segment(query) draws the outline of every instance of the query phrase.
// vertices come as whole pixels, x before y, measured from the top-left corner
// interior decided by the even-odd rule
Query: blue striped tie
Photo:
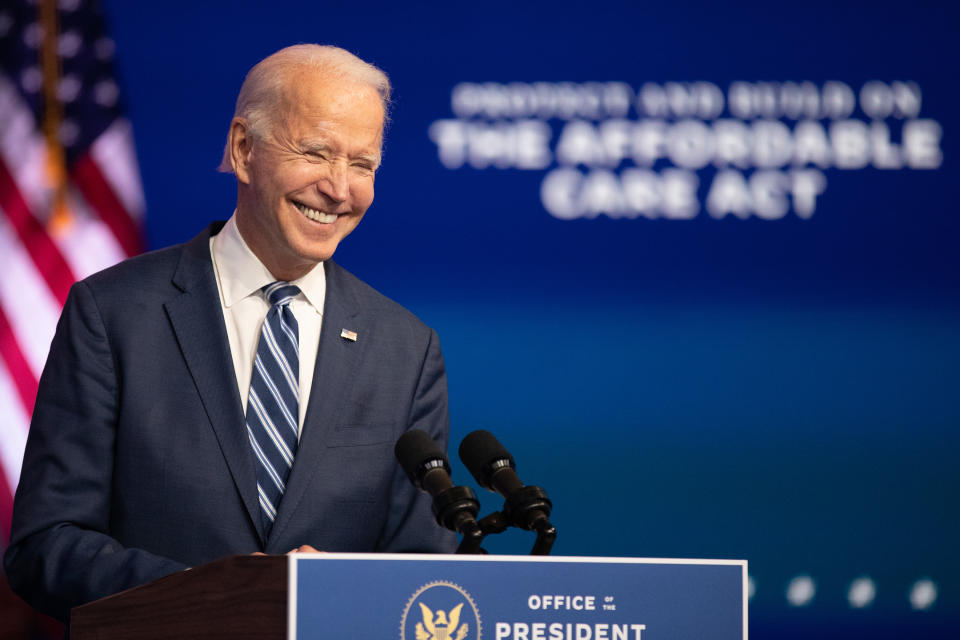
[[[265,286],[262,290],[271,305],[263,324],[253,369],[246,413],[246,425],[257,464],[258,494],[265,531],[269,533],[285,488],[298,443],[299,358],[298,353],[298,324],[289,306],[292,299],[300,292],[299,288],[286,282],[278,281]]]

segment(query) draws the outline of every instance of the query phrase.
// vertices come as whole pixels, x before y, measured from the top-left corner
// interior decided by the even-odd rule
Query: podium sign
[[[494,556],[355,554],[330,553],[283,556],[230,556],[73,609],[70,636],[76,640],[168,640],[172,638],[216,640],[314,640],[321,639],[490,640],[747,640],[747,561]]]
[[[747,640],[747,561],[552,557],[333,554],[300,554],[288,557],[288,639],[311,640],[322,638],[397,638],[404,640],[679,640],[706,638],[714,640]]]

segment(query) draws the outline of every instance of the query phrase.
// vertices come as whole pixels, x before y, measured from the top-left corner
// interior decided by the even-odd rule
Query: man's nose
[[[348,171],[345,163],[341,162],[333,162],[328,165],[328,170],[325,176],[318,181],[318,186],[321,191],[331,199],[337,202],[344,202],[348,197],[349,190],[348,175]]]

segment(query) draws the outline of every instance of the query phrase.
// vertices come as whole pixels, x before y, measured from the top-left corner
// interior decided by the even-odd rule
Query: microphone
[[[479,535],[479,528],[476,522],[476,517],[479,511],[479,503],[473,491],[468,487],[454,486],[451,478],[449,461],[441,449],[426,432],[414,429],[403,434],[398,440],[395,446],[395,456],[414,486],[419,490],[427,492],[433,497],[432,510],[438,524],[446,528],[460,533],[467,537]]]
[[[535,486],[525,486],[516,473],[514,458],[490,432],[483,430],[478,430],[466,435],[459,448],[459,457],[479,484],[486,489],[496,492],[506,499],[503,514],[511,525],[522,529],[541,531],[552,528],[548,520],[552,509],[552,504],[544,490]]]

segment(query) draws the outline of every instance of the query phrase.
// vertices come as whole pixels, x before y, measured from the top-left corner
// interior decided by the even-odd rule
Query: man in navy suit
[[[230,554],[302,551],[451,551],[455,540],[432,520],[428,497],[416,492],[392,458],[393,444],[408,428],[424,429],[446,448],[449,426],[445,372],[436,334],[406,310],[373,290],[330,260],[340,241],[357,226],[373,199],[390,86],[384,73],[341,49],[300,44],[277,52],[254,67],[245,79],[229,132],[223,167],[237,175],[238,195],[235,213],[226,224],[216,223],[189,243],[137,257],[75,284],[67,300],[41,381],[15,504],[12,539],[4,560],[12,587],[34,606],[65,620],[71,607]],[[276,280],[297,286],[289,307],[299,328],[299,404],[293,420],[295,455],[278,504],[265,506],[247,399],[260,362],[257,357],[262,325],[271,308],[263,289]]]

